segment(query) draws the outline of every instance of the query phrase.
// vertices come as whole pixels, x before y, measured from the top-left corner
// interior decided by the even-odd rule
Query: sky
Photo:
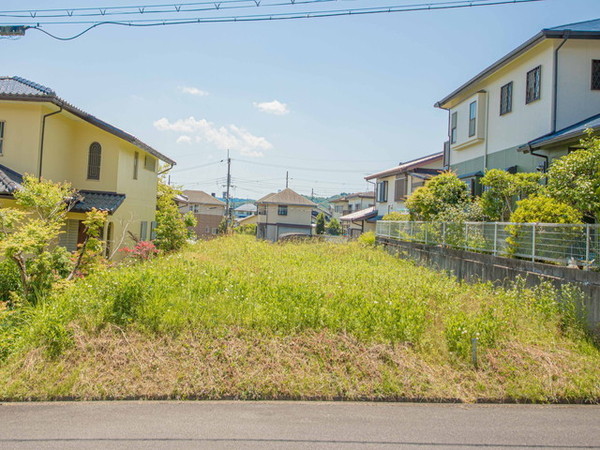
[[[440,152],[447,135],[447,113],[432,105],[464,82],[544,28],[600,17],[600,0],[544,0],[539,2],[456,9],[294,20],[235,23],[209,23],[141,28],[101,26],[72,41],[58,41],[36,30],[28,30],[24,38],[0,40],[1,75],[20,76],[49,87],[70,103],[128,132],[178,162],[169,174],[172,183],[187,189],[198,189],[221,196],[227,168],[225,162],[228,149],[232,159],[233,196],[254,198],[283,189],[289,172],[289,187],[301,193],[322,196],[373,189],[363,177],[430,153]],[[165,4],[165,0],[52,0],[2,0],[0,10]],[[403,5],[427,2],[422,0],[334,0],[322,5],[286,5],[276,10],[288,12]],[[43,25],[44,30],[62,36],[77,34],[85,25]],[[228,15],[261,14],[265,5],[279,0],[264,0],[260,7],[220,13]],[[209,17],[211,13],[198,12],[168,17]],[[0,23],[29,23],[33,20],[0,18]],[[182,5],[192,0],[178,0]]]

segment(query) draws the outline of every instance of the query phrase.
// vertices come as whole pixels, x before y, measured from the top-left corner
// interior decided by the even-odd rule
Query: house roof
[[[257,208],[256,205],[255,205],[251,203],[246,203],[234,209],[234,211],[241,212],[256,212]]]
[[[23,180],[23,176],[22,175],[3,165],[0,165],[0,194],[9,195],[20,188]]]
[[[208,205],[221,206],[225,206],[225,202],[222,201],[203,191],[199,190],[184,190],[183,194],[187,199],[187,203]]]
[[[144,151],[171,165],[177,164],[176,162],[156,150],[138,139],[134,136],[114,126],[109,124],[82,110],[70,104],[61,98],[51,89],[20,77],[12,77],[0,76],[0,100],[34,101],[47,102],[60,107],[87,122],[132,144]]]
[[[600,39],[600,18],[586,21],[568,24],[542,30],[537,34],[527,41],[486,68],[481,72],[434,105],[435,107],[444,108],[447,103],[467,89],[473,84],[482,80],[514,60],[526,52],[546,39],[558,38],[581,39]]]
[[[80,199],[71,209],[71,212],[79,212],[83,213],[91,211],[93,207],[98,210],[106,211],[112,214],[116,211],[126,198],[126,194],[120,194],[113,192],[79,190],[78,192]]]
[[[115,212],[125,199],[126,195],[113,192],[86,190],[77,190],[77,201],[70,211],[84,213],[89,211],[93,208],[111,213]],[[10,196],[22,187],[23,177],[22,175],[3,165],[0,165],[0,195]]]
[[[529,147],[534,149],[564,141],[583,137],[587,129],[591,129],[595,130],[600,128],[600,113],[582,121],[553,133],[542,136],[520,147],[518,150],[524,152],[529,151]]]
[[[316,207],[317,205],[313,202],[307,199],[289,188],[287,188],[277,193],[271,193],[263,197],[255,202],[258,204],[277,204],[297,206],[305,206]]]
[[[342,221],[348,221],[367,220],[377,216],[377,211],[374,206],[369,208],[363,209],[346,215],[339,218]]]
[[[401,164],[395,167],[365,177],[366,180],[370,180],[375,178],[379,178],[393,175],[410,171],[412,169],[419,167],[419,166],[431,163],[437,160],[443,160],[443,152],[439,152],[433,154],[415,159]]]
[[[373,191],[369,191],[367,192],[361,192],[349,194],[330,201],[330,203],[345,202],[353,198],[372,198],[376,197]]]

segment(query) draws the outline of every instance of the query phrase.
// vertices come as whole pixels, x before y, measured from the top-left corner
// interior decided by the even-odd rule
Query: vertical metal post
[[[591,242],[590,237],[590,224],[586,224],[586,253],[585,255],[586,267],[589,271],[590,265],[590,246]]]
[[[465,240],[463,245],[463,249],[467,249],[468,247],[468,225],[465,221],[465,234],[464,232]]]
[[[493,252],[494,256],[497,256],[497,239],[498,223],[496,222],[494,222],[494,237]]]
[[[476,370],[478,367],[477,348],[478,338],[472,338],[471,341],[471,354],[473,366],[474,366]]]
[[[531,260],[534,262],[536,258],[535,259],[536,249],[536,223],[532,224],[532,251]]]
[[[445,246],[446,246],[446,222],[443,222],[442,225],[442,245]]]
[[[428,228],[429,224],[427,224],[425,228],[425,244],[428,244]]]

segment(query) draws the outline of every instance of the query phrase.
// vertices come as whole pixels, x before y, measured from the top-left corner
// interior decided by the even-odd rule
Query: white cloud
[[[192,138],[189,136],[185,135],[181,135],[181,136],[177,138],[176,143],[190,143],[192,142]]]
[[[206,96],[210,94],[206,91],[204,91],[195,87],[179,87],[179,89],[182,93],[187,94],[198,96]]]
[[[243,156],[258,157],[264,156],[263,151],[272,149],[273,146],[266,138],[254,135],[245,129],[232,124],[227,126],[216,126],[215,124],[204,119],[195,119],[193,116],[186,119],[181,119],[171,122],[166,118],[162,118],[154,122],[154,127],[161,131],[170,131],[182,133],[177,139],[177,143],[191,143],[193,138],[198,143],[207,142],[214,145],[220,150],[224,150],[228,149],[240,152]]]
[[[254,101],[253,105],[262,112],[275,115],[285,115],[290,112],[287,104],[281,102],[274,100],[270,102],[263,102],[259,103]]]

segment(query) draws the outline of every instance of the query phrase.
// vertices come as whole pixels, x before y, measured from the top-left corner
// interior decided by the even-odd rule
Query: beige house
[[[131,135],[81,110],[59,98],[53,90],[19,77],[0,77],[0,208],[14,205],[13,192],[20,188],[24,173],[58,182],[68,182],[79,191],[80,200],[69,213],[66,228],[60,239],[60,244],[73,251],[83,239],[81,219],[92,208],[108,211],[109,215],[103,234],[106,244],[106,254],[111,258],[120,246],[129,246],[134,242],[130,234],[143,241],[152,238],[155,216],[159,161],[172,165],[176,163]]]
[[[448,141],[445,146],[445,163],[472,187],[472,194],[481,194],[481,189],[478,180],[487,169],[496,168],[519,172],[545,171],[552,159],[562,156],[575,149],[586,128],[600,129],[600,19],[596,19],[542,30],[530,39],[488,67],[434,105],[448,111]]]
[[[360,192],[346,195],[334,200],[330,201],[333,207],[332,217],[338,219],[345,215],[371,207],[375,205],[375,193],[371,191],[367,192]]]
[[[356,238],[366,232],[375,231],[378,212],[374,206],[370,206],[370,207],[344,215],[340,219],[345,234],[351,238]]]
[[[226,203],[203,191],[197,190],[184,190],[182,196],[185,202],[180,208],[180,212],[192,212],[197,220],[197,224],[194,230],[198,237],[204,237],[216,235],[218,227],[225,215]]]
[[[282,236],[291,234],[312,235],[312,212],[317,206],[316,204],[288,188],[287,188],[278,193],[272,193],[265,196],[256,202],[258,212],[257,219],[257,237],[275,242]]]
[[[376,208],[379,218],[393,211],[402,212],[406,212],[406,208],[404,203],[407,197],[419,187],[424,185],[425,180],[439,173],[443,170],[443,153],[440,152],[419,158],[401,164],[397,166],[365,177],[367,181],[375,180],[376,186]]]

